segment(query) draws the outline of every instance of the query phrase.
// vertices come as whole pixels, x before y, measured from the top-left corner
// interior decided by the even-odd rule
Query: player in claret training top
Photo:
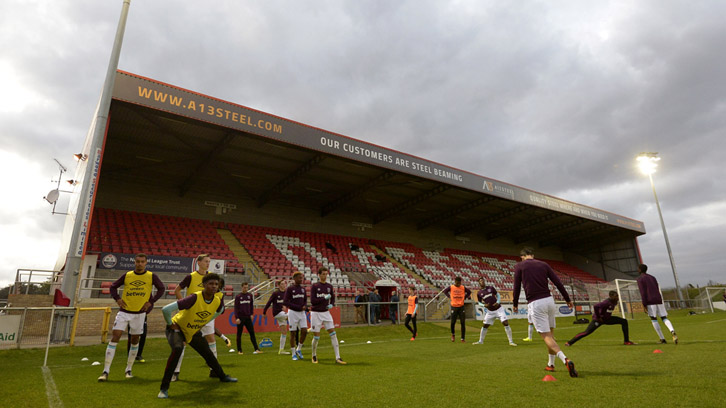
[[[222,382],[237,382],[237,379],[225,374],[217,359],[210,349],[208,342],[200,333],[200,329],[210,321],[221,315],[224,310],[224,305],[220,297],[216,296],[221,278],[216,273],[206,273],[202,280],[204,291],[194,293],[182,299],[165,306],[162,310],[167,325],[166,334],[167,340],[171,348],[171,353],[167,361],[158,398],[168,398],[168,391],[174,371],[186,343],[201,355],[209,367]]]
[[[244,328],[247,328],[250,339],[254,349],[253,354],[260,354],[263,352],[259,349],[256,337],[253,322],[251,317],[254,313],[254,297],[249,291],[249,282],[245,282],[241,284],[242,292],[234,297],[234,311],[235,321],[237,325],[237,332],[236,343],[239,355],[243,354],[241,339]]]
[[[335,355],[335,363],[343,365],[348,364],[340,358],[339,345],[333,319],[329,310],[335,305],[335,297],[332,284],[327,283],[327,278],[329,271],[325,266],[318,269],[319,282],[312,284],[311,295],[311,325],[314,337],[312,343],[312,362],[318,364],[317,353],[317,348],[320,338],[319,336],[322,325],[328,331]]]
[[[517,346],[517,344],[513,342],[512,333],[504,308],[500,305],[496,289],[492,286],[487,286],[485,282],[484,278],[479,278],[480,289],[477,294],[477,298],[480,305],[484,307],[486,311],[483,322],[483,327],[481,328],[479,341],[471,344],[483,344],[484,339],[490,326],[498,318],[504,326],[505,330],[510,346]]]
[[[678,345],[678,337],[671,322],[667,317],[667,314],[660,291],[658,283],[655,277],[647,273],[648,267],[644,264],[640,264],[638,268],[640,275],[637,279],[638,288],[641,294],[642,303],[646,310],[645,311],[651,319],[651,322],[660,339],[660,343],[667,343],[657,320],[658,317],[661,317],[662,321],[671,332],[674,343]]]
[[[556,306],[548,285],[548,280],[552,282],[560,292],[567,303],[568,307],[572,309],[573,305],[567,292],[562,283],[553,270],[547,263],[534,259],[534,252],[532,248],[527,247],[520,250],[520,257],[522,261],[515,266],[513,298],[513,311],[517,314],[519,297],[523,285],[529,310],[535,328],[544,341],[548,349],[549,359],[545,371],[554,371],[555,358],[559,358],[566,366],[571,377],[578,377],[574,363],[562,352],[554,337],[553,332],[556,325]]]
[[[290,334],[290,340],[292,356],[292,361],[303,360],[302,347],[307,334],[307,318],[305,313],[307,306],[307,293],[305,289],[302,285],[304,274],[298,271],[293,274],[293,285],[290,285],[286,290],[283,303],[288,309],[288,319]]]
[[[272,315],[280,327],[281,334],[278,354],[290,354],[290,352],[285,351],[287,332],[288,318],[287,313],[283,310],[284,302],[284,297],[286,289],[286,282],[280,279],[277,283],[277,289],[271,295],[263,310],[263,315],[265,315],[268,309],[272,306]]]
[[[566,346],[570,346],[585,337],[591,334],[602,325],[610,325],[621,324],[625,345],[636,345],[629,340],[629,332],[627,320],[616,316],[612,316],[615,307],[617,306],[619,299],[618,293],[615,291],[609,291],[609,298],[595,305],[593,311],[592,320],[584,332],[579,333],[572,338],[572,339],[565,343]]]
[[[147,313],[153,308],[153,304],[165,294],[165,288],[158,276],[146,270],[147,256],[142,253],[135,255],[135,270],[128,272],[112,283],[110,290],[111,295],[118,304],[120,309],[115,318],[112,331],[112,338],[107,347],[106,352],[104,369],[97,381],[102,382],[107,381],[111,364],[115,355],[116,347],[122,334],[127,328],[131,336],[131,345],[129,350],[125,372],[125,378],[133,378],[132,369],[138,350],[138,345],[140,337],[143,332],[143,328]],[[119,296],[117,290],[122,284],[124,288],[123,295]],[[156,287],[156,294],[152,297],[152,287]]]

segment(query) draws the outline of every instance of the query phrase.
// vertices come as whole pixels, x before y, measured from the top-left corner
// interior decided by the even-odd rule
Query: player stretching
[[[305,311],[307,300],[307,293],[305,289],[302,285],[304,274],[298,271],[293,274],[293,282],[295,283],[287,288],[284,296],[283,303],[288,309],[288,318],[290,334],[290,341],[292,356],[292,360],[296,361],[304,359],[301,350],[307,334],[307,319]]]
[[[237,330],[236,343],[239,355],[244,354],[241,347],[241,339],[244,328],[247,328],[250,339],[254,349],[253,354],[261,354],[262,352],[259,348],[256,339],[253,322],[251,317],[254,313],[254,299],[252,294],[248,292],[249,286],[248,282],[241,283],[241,293],[235,296],[234,303],[234,311],[235,321],[237,325]]]
[[[343,365],[348,364],[341,359],[339,349],[339,344],[335,330],[334,322],[329,310],[334,307],[335,301],[335,296],[333,290],[333,286],[327,282],[327,278],[329,271],[325,266],[318,269],[319,282],[312,284],[311,295],[311,328],[314,336],[312,342],[312,362],[318,364],[317,353],[317,348],[320,338],[320,330],[322,325],[328,331],[336,358],[335,363]]]
[[[610,325],[621,324],[625,345],[634,345],[636,344],[629,341],[629,332],[627,320],[616,316],[612,316],[615,307],[617,306],[619,299],[618,293],[615,291],[609,291],[609,298],[595,305],[592,317],[592,320],[584,332],[575,335],[572,339],[565,343],[566,346],[570,346],[581,339],[589,335],[602,325]]]
[[[174,291],[175,297],[180,301],[183,297],[181,291],[187,287],[187,295],[203,290],[203,277],[207,274],[211,261],[209,254],[201,254],[197,256],[197,271],[191,273],[183,278]],[[210,349],[216,358],[217,356],[217,349],[216,345],[214,320],[211,320],[208,324],[201,328],[201,334],[207,341]],[[180,371],[184,355],[184,350],[183,350],[171,381],[173,382],[177,381]],[[224,295],[221,291],[223,284],[220,277],[220,285],[218,285],[219,290],[216,295],[221,300]],[[220,336],[223,340],[228,348],[231,347],[231,341],[224,335],[220,333]],[[214,371],[210,371],[210,377],[214,377]]]
[[[405,326],[412,334],[411,341],[414,341],[417,335],[417,324],[418,298],[415,292],[415,286],[409,286],[408,306],[405,318]],[[408,324],[411,322],[413,323],[413,328]]]
[[[571,377],[578,377],[574,363],[562,352],[554,337],[553,332],[556,325],[556,306],[548,286],[548,280],[552,282],[560,292],[571,309],[573,305],[562,283],[550,266],[544,262],[534,259],[534,252],[532,248],[526,247],[520,251],[521,262],[515,266],[513,297],[513,312],[518,313],[518,304],[521,287],[523,286],[535,329],[540,334],[548,349],[549,357],[547,371],[554,371],[555,358],[558,357],[567,367]]]
[[[451,341],[455,342],[455,328],[457,317],[460,321],[461,329],[461,342],[465,342],[465,330],[466,332],[465,324],[465,299],[470,298],[471,294],[470,290],[461,284],[461,277],[455,277],[455,284],[445,289],[443,293],[451,299]]]
[[[285,351],[288,319],[287,314],[283,309],[284,296],[286,288],[286,282],[280,279],[277,283],[277,289],[271,295],[263,310],[263,315],[265,315],[267,310],[272,306],[272,315],[280,327],[281,334],[278,354],[290,354],[290,352]]]
[[[135,255],[135,270],[126,273],[111,284],[110,289],[111,296],[118,304],[120,309],[115,318],[112,333],[112,338],[107,347],[105,355],[105,363],[103,373],[98,378],[99,382],[107,381],[111,364],[115,355],[117,345],[124,331],[128,329],[131,336],[131,346],[129,350],[125,372],[125,378],[132,378],[132,368],[138,352],[140,336],[143,332],[143,327],[147,313],[156,301],[164,295],[166,289],[158,276],[146,270],[147,256],[142,253]],[[117,290],[122,284],[124,288],[123,295],[119,297]],[[157,288],[156,294],[152,297],[152,286]]]
[[[655,277],[647,273],[648,267],[644,264],[639,264],[638,269],[640,275],[637,279],[637,282],[643,304],[654,328],[660,339],[660,343],[667,343],[657,320],[658,317],[661,317],[662,321],[671,332],[674,343],[678,345],[678,338],[671,322],[667,317],[667,314],[660,291],[658,283]]]
[[[224,311],[224,305],[220,297],[216,296],[219,287],[220,277],[214,273],[207,273],[202,280],[204,289],[175,302],[166,305],[162,310],[167,325],[166,336],[172,351],[167,362],[159,393],[157,398],[168,398],[168,391],[174,371],[184,348],[184,343],[188,344],[203,357],[206,363],[214,372],[221,382],[237,382],[237,379],[225,374],[216,357],[212,352],[207,341],[200,333],[200,329],[210,321],[212,321]]]
[[[507,318],[504,308],[500,305],[497,292],[494,287],[486,285],[484,278],[479,278],[480,289],[477,294],[478,302],[485,308],[486,312],[483,322],[483,326],[480,332],[480,336],[479,341],[471,344],[483,344],[484,339],[490,326],[498,317],[504,327],[510,346],[517,346],[517,344],[513,342],[512,335],[512,331]]]

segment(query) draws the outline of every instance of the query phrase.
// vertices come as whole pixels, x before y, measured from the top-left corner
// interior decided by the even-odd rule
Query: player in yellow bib
[[[99,383],[107,381],[111,364],[115,355],[117,345],[124,331],[128,329],[131,338],[125,373],[125,378],[132,378],[132,367],[138,352],[140,336],[143,332],[143,327],[146,316],[151,310],[155,302],[165,294],[165,288],[158,276],[146,270],[147,256],[142,253],[135,255],[135,269],[126,273],[111,284],[110,291],[111,295],[120,307],[115,319],[112,331],[112,337],[106,349],[104,371],[98,379]],[[118,290],[120,286],[124,287],[122,296],[118,296]],[[152,296],[153,287],[157,287],[156,294]]]
[[[237,379],[225,374],[217,359],[210,349],[209,345],[200,332],[201,328],[224,312],[224,305],[220,297],[216,296],[220,282],[220,276],[214,273],[207,273],[202,280],[204,291],[197,292],[164,307],[162,311],[167,324],[166,335],[168,342],[171,347],[171,353],[167,362],[158,398],[168,398],[168,389],[177,364],[186,343],[201,355],[210,368],[222,382],[237,382]]]
[[[203,286],[202,279],[208,272],[211,260],[209,254],[201,254],[197,256],[197,270],[184,277],[175,289],[174,294],[178,300],[183,299],[182,291],[185,287],[187,295],[203,290]],[[210,349],[216,358],[218,356],[215,336],[216,328],[213,320],[200,329],[202,335],[207,341]],[[177,381],[180,371],[184,355],[183,350],[171,381],[173,382]],[[228,348],[231,347],[231,341],[225,335],[220,332],[219,335],[225,342]],[[215,295],[222,299],[224,295],[221,291],[224,283],[220,283],[219,287],[220,291]],[[210,377],[214,377],[214,372],[210,370]]]

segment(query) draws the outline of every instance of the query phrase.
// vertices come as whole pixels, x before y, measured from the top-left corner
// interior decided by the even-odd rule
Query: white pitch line
[[[46,393],[49,405],[49,408],[63,408],[64,406],[62,401],[59,396],[57,388],[54,381],[50,370],[47,366],[43,366],[42,369],[44,379],[46,388]]]
[[[719,322],[726,321],[726,319],[719,319],[721,320],[709,321],[705,323],[710,323]]]

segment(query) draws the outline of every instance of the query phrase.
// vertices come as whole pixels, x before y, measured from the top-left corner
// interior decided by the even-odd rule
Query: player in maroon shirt
[[[284,310],[284,297],[287,285],[286,280],[279,280],[276,285],[277,289],[271,295],[263,310],[263,315],[265,315],[268,309],[272,306],[272,315],[278,324],[279,325],[281,334],[278,354],[292,354],[284,350],[285,348],[288,329],[288,321],[287,314]]]
[[[572,338],[572,339],[565,343],[566,346],[570,346],[585,337],[591,334],[602,325],[610,325],[621,324],[625,345],[635,345],[635,343],[629,341],[629,332],[627,320],[616,316],[612,316],[615,307],[618,305],[619,297],[617,291],[610,291],[608,299],[595,305],[592,317],[592,320],[584,332],[579,333]]]
[[[554,338],[553,332],[556,325],[556,306],[548,285],[548,280],[554,284],[567,302],[567,306],[572,309],[573,305],[566,290],[554,271],[547,263],[534,259],[534,249],[525,246],[520,252],[521,261],[515,267],[513,298],[513,312],[518,313],[518,304],[521,287],[523,286],[534,326],[544,341],[548,349],[549,357],[547,371],[554,371],[555,358],[559,358],[567,366],[570,377],[577,377],[578,375],[573,362],[565,356]]]
[[[504,327],[510,346],[518,346],[513,341],[511,328],[509,325],[507,316],[504,309],[499,302],[497,290],[492,286],[487,286],[484,277],[479,278],[480,289],[477,294],[477,298],[479,305],[485,308],[485,315],[483,319],[483,325],[481,329],[479,341],[471,344],[478,345],[483,344],[484,339],[490,326],[498,318]]]
[[[312,363],[318,364],[317,353],[317,349],[321,327],[325,327],[329,334],[337,363],[343,365],[348,364],[341,359],[339,349],[339,345],[333,319],[329,310],[335,305],[335,297],[333,287],[327,280],[329,272],[325,266],[318,269],[319,282],[312,285],[311,292],[311,330],[313,331],[312,352]]]
[[[671,322],[667,317],[667,314],[660,291],[658,283],[655,277],[647,273],[648,267],[644,264],[639,264],[638,269],[640,275],[637,279],[638,288],[641,294],[642,303],[645,309],[646,314],[651,318],[651,322],[660,339],[660,343],[666,344],[666,341],[657,320],[660,315],[663,322],[671,332],[674,343],[678,345],[678,337]]]
[[[305,289],[302,285],[304,274],[298,271],[293,274],[293,280],[294,284],[287,287],[284,298],[283,303],[288,309],[288,319],[290,334],[290,340],[292,356],[293,361],[304,360],[301,349],[307,334],[307,318],[306,314],[307,304],[307,293]],[[298,331],[300,332],[298,341]]]
[[[253,354],[261,354],[262,352],[258,346],[254,329],[254,325],[251,318],[254,313],[254,298],[252,294],[248,292],[249,288],[249,283],[244,281],[241,285],[241,293],[235,296],[234,301],[234,308],[235,322],[237,325],[237,332],[236,343],[239,355],[243,354],[241,346],[241,339],[244,328],[247,328],[250,339],[254,349]]]

